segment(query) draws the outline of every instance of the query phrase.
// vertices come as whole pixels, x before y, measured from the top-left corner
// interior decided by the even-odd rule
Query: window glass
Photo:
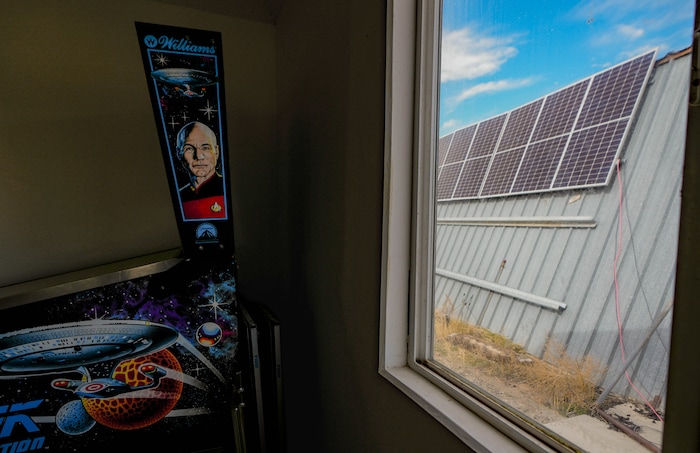
[[[694,3],[687,0],[649,1],[523,2],[509,0],[478,2],[444,0],[442,15],[438,141],[435,151],[435,197],[432,365],[486,404],[545,435],[588,451],[658,451],[663,433],[674,288],[693,25]]]

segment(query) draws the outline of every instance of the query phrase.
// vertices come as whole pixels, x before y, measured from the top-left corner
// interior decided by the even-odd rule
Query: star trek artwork
[[[172,201],[185,249],[192,253],[209,254],[229,253],[232,247],[232,225],[225,109],[225,101],[221,37],[219,33],[142,23],[136,23],[144,68],[169,183]]]
[[[240,340],[230,191],[220,33],[140,23],[135,25],[182,246],[182,255],[150,275],[121,271],[96,281],[79,281],[80,289],[59,288],[59,293],[19,303],[0,303],[0,453],[18,453],[43,450],[54,452],[151,451],[206,453],[245,452],[243,383],[248,354]]]
[[[111,443],[162,446],[165,451],[231,451],[231,405],[238,358],[238,327],[235,279],[227,269],[199,272],[185,261],[163,274],[139,278],[4,310],[0,325],[0,452],[20,452],[47,449],[54,451],[100,451]],[[197,432],[197,436],[186,435],[187,430]]]

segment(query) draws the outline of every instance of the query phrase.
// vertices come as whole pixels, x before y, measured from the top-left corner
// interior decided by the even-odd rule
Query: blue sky
[[[561,0],[490,0],[486,1],[444,0],[441,82],[440,136],[466,126],[511,110],[652,49],[658,49],[657,58],[690,47],[692,40],[694,2],[687,0],[590,0],[581,2]]]

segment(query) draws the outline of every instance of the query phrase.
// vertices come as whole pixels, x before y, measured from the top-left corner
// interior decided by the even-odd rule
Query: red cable
[[[623,330],[620,311],[619,286],[617,277],[618,269],[618,260],[621,253],[622,245],[622,230],[623,224],[622,220],[623,212],[623,203],[622,198],[623,192],[620,168],[620,158],[616,162],[618,184],[619,188],[619,210],[618,233],[618,245],[614,261],[615,302],[619,335],[619,340],[622,362],[626,366],[626,359],[623,338]],[[625,370],[625,376],[628,382],[633,389],[651,410],[662,423],[663,419],[654,408],[651,403],[647,400],[633,383],[629,375],[627,370]]]

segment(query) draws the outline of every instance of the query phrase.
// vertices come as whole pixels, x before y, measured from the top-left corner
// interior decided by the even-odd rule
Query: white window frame
[[[381,313],[380,317],[379,372],[472,449],[479,452],[557,451],[515,425],[422,364],[431,355],[433,264],[432,247],[434,219],[433,162],[437,140],[437,106],[439,89],[438,58],[440,0],[387,0],[385,162]],[[700,370],[699,350],[700,332],[691,320],[700,318],[700,303],[696,302],[696,286],[700,279],[700,269],[691,261],[686,267],[684,259],[699,255],[700,249],[693,237],[700,228],[700,214],[693,213],[688,198],[700,199],[700,158],[688,153],[684,178],[684,205],[682,212],[678,271],[672,344],[677,343],[671,356],[667,410],[663,446],[698,452],[699,442],[696,433],[700,420],[700,391],[694,381]],[[699,146],[696,133],[689,133],[687,149]],[[689,123],[696,124],[700,115],[690,107]]]

